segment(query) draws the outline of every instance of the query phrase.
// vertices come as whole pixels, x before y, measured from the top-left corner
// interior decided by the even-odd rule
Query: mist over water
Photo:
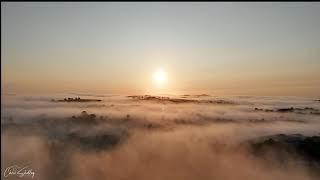
[[[1,132],[2,152],[1,156],[2,178],[5,167],[16,164],[22,166],[27,165],[35,171],[35,179],[128,179],[132,180],[167,179],[231,179],[243,180],[270,179],[319,179],[319,165],[309,166],[308,161],[298,153],[282,152],[279,159],[277,149],[266,149],[263,156],[255,154],[248,142],[257,141],[262,138],[279,134],[289,135],[296,134],[303,136],[320,136],[320,102],[313,98],[287,97],[262,97],[240,96],[225,97],[209,96],[170,96],[168,100],[141,100],[121,95],[89,95],[62,94],[58,95],[37,96],[7,95],[2,95]],[[56,102],[50,100],[76,96],[93,99],[101,99],[101,102]],[[5,179],[21,179],[16,176],[11,176]]]

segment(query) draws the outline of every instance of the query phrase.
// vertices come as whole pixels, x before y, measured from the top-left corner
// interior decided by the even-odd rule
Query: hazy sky
[[[2,88],[4,92],[13,93],[25,92],[32,93],[67,92],[114,93],[208,93],[214,95],[275,95],[320,96],[320,3],[233,3],[229,2],[211,3],[171,3],[163,2],[151,3],[140,2],[130,3],[126,2],[118,3],[22,3],[1,3],[1,38]],[[161,67],[167,74],[167,83],[160,88],[153,84],[152,73]]]

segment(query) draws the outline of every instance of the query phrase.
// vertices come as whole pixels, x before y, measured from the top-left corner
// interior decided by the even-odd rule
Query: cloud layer
[[[267,158],[256,156],[245,142],[265,136],[277,134],[293,134],[298,133],[307,136],[319,135],[320,123],[320,116],[307,111],[302,113],[293,111],[285,112],[272,112],[258,111],[254,109],[306,108],[312,108],[316,113],[320,108],[320,103],[310,98],[276,97],[247,97],[183,96],[170,96],[171,99],[184,99],[193,100],[186,103],[177,103],[173,101],[143,101],[125,96],[108,95],[104,96],[88,95],[80,98],[92,98],[103,99],[99,102],[75,103],[53,102],[49,100],[75,96],[73,95],[23,96],[14,95],[4,95],[2,103],[2,131],[1,135],[2,143],[2,169],[12,164],[29,165],[36,171],[35,179],[166,179],[287,179],[315,179],[319,178],[314,169],[296,160],[298,155],[287,153],[283,154],[284,162],[279,162],[273,150],[269,150]],[[225,103],[197,103],[197,101],[205,102],[212,101],[235,102],[231,104]]]

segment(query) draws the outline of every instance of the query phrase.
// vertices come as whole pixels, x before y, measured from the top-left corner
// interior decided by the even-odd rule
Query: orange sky
[[[320,88],[320,3],[199,3],[1,3],[2,32],[1,36],[2,90],[6,93],[42,93],[65,92],[106,93],[158,93],[181,94],[206,93],[214,95],[262,95],[319,96]],[[167,80],[163,86],[156,86],[152,75],[160,67],[166,72]]]

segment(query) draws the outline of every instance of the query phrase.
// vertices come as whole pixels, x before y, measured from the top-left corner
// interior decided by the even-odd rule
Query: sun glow
[[[156,70],[153,75],[153,79],[155,84],[159,86],[162,86],[166,83],[167,79],[166,72],[162,69],[160,68]]]

